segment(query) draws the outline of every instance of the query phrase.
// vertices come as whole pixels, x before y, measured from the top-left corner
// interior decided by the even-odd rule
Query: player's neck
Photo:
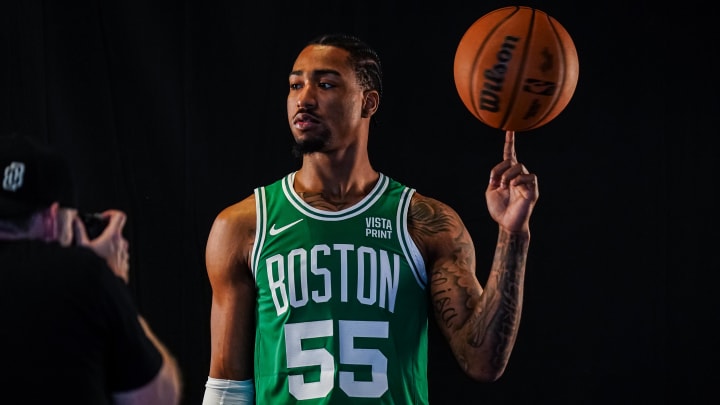
[[[323,165],[306,164],[295,174],[294,187],[295,191],[308,203],[320,209],[336,211],[350,207],[364,198],[372,189],[378,181],[379,173],[368,164],[334,167]]]

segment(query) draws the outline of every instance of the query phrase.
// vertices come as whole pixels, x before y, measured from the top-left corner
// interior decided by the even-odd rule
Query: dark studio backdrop
[[[682,403],[701,403],[703,389],[719,375],[710,365],[705,329],[719,320],[709,305],[714,287],[709,276],[719,268],[711,244],[717,236],[699,236],[700,229],[712,235],[713,181],[708,180],[713,156],[709,135],[718,110],[717,84],[708,79],[717,69],[717,47],[709,41],[715,17],[707,10],[689,6],[659,9],[654,1],[552,2],[455,1],[403,3],[391,1],[363,2],[297,2],[289,6],[273,2],[113,1],[12,1],[0,4],[0,130],[31,133],[50,142],[73,159],[81,193],[81,208],[90,212],[118,206],[130,215],[125,234],[131,242],[131,284],[138,307],[178,358],[185,377],[185,404],[200,404],[208,371],[210,289],[204,266],[204,247],[212,221],[220,210],[299,166],[290,153],[291,137],[286,119],[287,74],[303,42],[322,32],[345,31],[359,35],[376,48],[383,59],[385,92],[370,141],[372,163],[381,171],[453,206],[465,220],[477,246],[479,278],[484,284],[498,231],[488,215],[483,195],[490,168],[502,159],[503,132],[481,124],[463,106],[454,87],[452,69],[455,48],[466,29],[483,14],[506,5],[535,6],[559,20],[574,39],[581,65],[578,87],[569,105],[552,123],[516,136],[518,158],[539,176],[541,195],[532,222],[533,238],[527,267],[524,307],[518,339],[505,375],[494,384],[473,383],[462,374],[435,329],[431,329],[430,378],[433,404],[658,404],[678,395]]]

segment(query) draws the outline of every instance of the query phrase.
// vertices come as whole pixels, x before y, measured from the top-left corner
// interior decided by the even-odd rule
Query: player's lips
[[[303,129],[309,128],[315,124],[319,123],[319,120],[314,116],[308,113],[297,113],[293,120],[293,124],[296,128]]]

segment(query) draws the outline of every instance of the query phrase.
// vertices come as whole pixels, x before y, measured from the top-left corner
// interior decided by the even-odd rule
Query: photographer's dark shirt
[[[89,249],[77,247],[62,247],[58,244],[35,241],[0,241],[0,360],[4,373],[0,383],[0,403],[6,403],[2,396],[21,398],[23,404],[67,403],[100,405],[111,403],[110,393],[142,387],[158,374],[163,358],[143,332],[133,300],[122,280],[114,275],[103,259]]]

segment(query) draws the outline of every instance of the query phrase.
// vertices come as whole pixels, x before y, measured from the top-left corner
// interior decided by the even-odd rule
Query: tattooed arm
[[[508,362],[517,335],[522,307],[525,266],[530,238],[529,219],[539,195],[536,177],[517,161],[514,148],[514,132],[507,132],[503,161],[492,169],[490,182],[485,193],[491,217],[499,224],[499,233],[491,270],[484,288],[476,277],[476,261],[475,250],[471,236],[457,213],[450,207],[436,200],[417,194],[413,198],[410,215],[410,231],[424,256],[430,280],[430,297],[436,320],[462,369],[471,377],[480,381],[495,381],[502,375]]]

